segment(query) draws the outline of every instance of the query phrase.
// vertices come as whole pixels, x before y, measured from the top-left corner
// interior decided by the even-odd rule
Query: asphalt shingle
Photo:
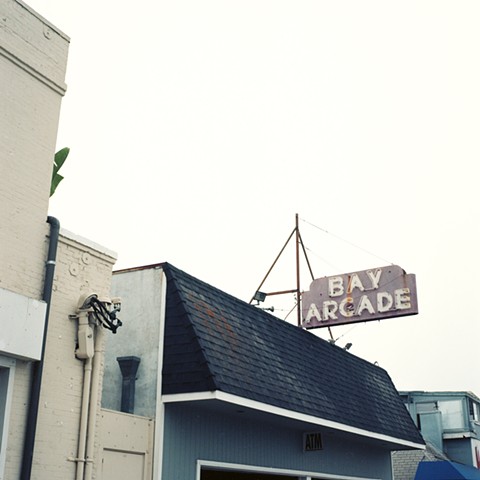
[[[212,391],[217,390],[270,405],[336,422],[369,431],[416,443],[423,444],[423,440],[411,419],[386,371],[314,335],[310,332],[289,324],[212,286],[193,277],[165,262],[162,266],[167,276],[167,299],[163,378],[163,394]]]

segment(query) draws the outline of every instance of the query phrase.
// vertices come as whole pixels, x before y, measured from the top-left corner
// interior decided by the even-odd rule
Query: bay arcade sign
[[[396,265],[392,265],[384,267],[317,279],[311,283],[310,290],[303,293],[302,298],[302,326],[307,329],[384,319],[388,318],[418,314],[418,307],[415,274],[406,274],[402,268]]]

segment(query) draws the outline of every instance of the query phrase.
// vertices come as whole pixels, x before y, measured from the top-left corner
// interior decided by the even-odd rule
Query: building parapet
[[[0,3],[0,55],[8,59],[58,93],[64,96],[66,89],[65,78],[66,64],[70,38],[46,20],[21,0],[5,0]]]

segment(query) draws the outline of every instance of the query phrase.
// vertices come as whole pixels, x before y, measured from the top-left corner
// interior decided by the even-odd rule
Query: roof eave
[[[369,438],[401,447],[404,449],[425,449],[425,445],[399,438],[366,430],[326,419],[267,404],[246,398],[216,390],[217,391],[210,391],[162,395],[162,403],[176,403],[215,400],[279,416],[344,432]]]

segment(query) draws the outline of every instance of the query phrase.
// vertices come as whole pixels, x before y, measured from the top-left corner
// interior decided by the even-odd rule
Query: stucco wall
[[[114,273],[112,280],[112,296],[120,296],[122,300],[122,310],[120,316],[124,324],[116,335],[107,338],[105,378],[102,407],[120,412],[121,400],[122,377],[116,358],[122,356],[136,356],[142,358],[137,373],[134,414],[154,418],[156,409],[159,347],[161,341],[159,337],[161,313],[163,270],[159,268],[149,268]]]

